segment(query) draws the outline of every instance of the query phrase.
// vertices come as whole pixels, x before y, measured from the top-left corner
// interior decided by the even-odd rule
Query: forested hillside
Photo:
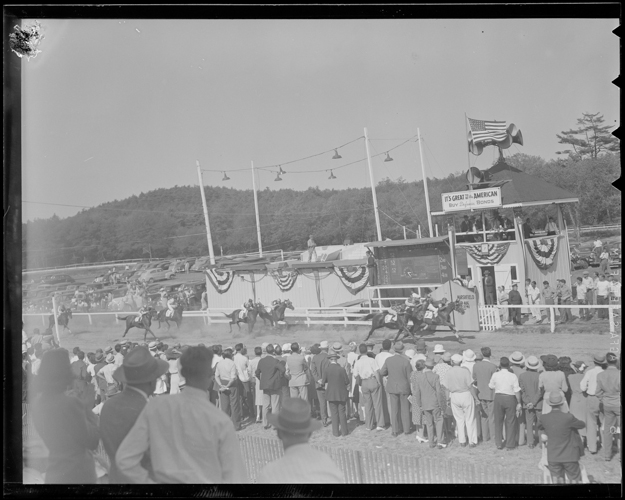
[[[73,217],[40,219],[23,224],[23,268],[57,266],[78,263],[147,257],[150,250],[153,257],[208,255],[200,192],[197,186],[175,186],[168,189],[160,189],[82,211]],[[374,240],[376,232],[371,189],[322,190],[312,187],[303,192],[289,189],[265,190],[258,193],[263,250],[304,250],[309,234],[313,234],[318,245],[340,244],[348,237],[357,242]],[[577,194],[581,204],[567,213],[568,224],[600,224],[620,220],[621,202],[620,194],[610,183],[620,176],[620,156],[611,154],[575,161],[546,161],[539,157],[517,154],[505,159],[509,164]],[[208,186],[205,188],[215,253],[231,254],[258,251],[252,191]],[[427,236],[427,219],[423,183],[385,179],[376,186],[383,238],[403,239],[403,225],[407,228],[408,237],[415,237],[415,232],[420,224],[423,236]],[[465,189],[466,180],[464,172],[441,179],[429,179],[428,185],[432,211],[441,209],[441,193]],[[545,223],[546,213],[543,207],[525,212],[539,225]]]

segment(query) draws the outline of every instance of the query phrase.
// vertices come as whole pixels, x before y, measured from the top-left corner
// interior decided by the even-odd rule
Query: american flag
[[[477,120],[469,118],[468,119],[474,144],[475,143],[490,141],[499,142],[505,140],[508,136],[506,121],[493,121]]]

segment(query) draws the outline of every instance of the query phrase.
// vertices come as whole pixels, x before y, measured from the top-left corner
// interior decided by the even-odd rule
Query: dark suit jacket
[[[125,476],[117,469],[115,462],[115,456],[118,449],[124,439],[134,425],[139,415],[148,402],[140,393],[126,387],[123,391],[114,397],[106,400],[102,407],[99,424],[102,442],[111,464],[109,475],[109,482],[116,484],[125,484],[129,482]],[[149,454],[145,453],[142,464],[149,471]]]
[[[581,429],[585,427],[585,423],[577,419],[570,413],[564,413],[558,409],[552,409],[551,413],[539,416],[539,428],[544,429],[548,438],[547,449],[548,462],[556,463],[567,462],[577,462],[583,454],[583,443],[577,429]]]
[[[408,358],[402,354],[396,354],[386,359],[383,366],[380,371],[380,376],[388,376],[386,387],[386,392],[390,394],[411,394],[410,383],[410,378],[413,370]]]
[[[348,387],[350,383],[346,370],[337,363],[328,363],[328,364],[321,379],[324,386],[327,382],[326,395],[326,401],[347,401],[348,397]]]
[[[431,371],[423,371],[413,378],[412,391],[416,405],[420,407],[423,410],[433,410],[440,407],[439,396],[441,392],[440,380],[439,376]]]
[[[535,408],[540,409],[542,408],[542,393],[539,387],[539,372],[525,371],[518,376],[519,385],[521,389],[522,396],[522,400],[525,406],[529,403],[533,404]]]
[[[328,353],[323,350],[320,354],[314,355],[311,361],[311,370],[317,389],[324,389],[323,384],[320,388],[317,382],[320,380],[322,380],[325,370],[329,364]]]
[[[268,355],[259,361],[255,374],[259,382],[259,386],[260,390],[280,390],[282,386],[282,379],[286,370],[285,365],[271,355]]]
[[[509,293],[509,305],[522,305],[523,302],[522,299],[520,292],[513,290],[512,289]]]
[[[479,361],[474,364],[473,369],[473,379],[476,383],[478,396],[479,399],[491,401],[494,400],[494,390],[490,389],[488,385],[491,379],[493,373],[497,371],[495,364],[488,361]]]

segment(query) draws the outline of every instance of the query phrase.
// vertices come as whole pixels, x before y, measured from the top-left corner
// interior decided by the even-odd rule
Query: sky
[[[495,158],[494,148],[486,148],[481,156],[467,155],[465,116],[482,120],[500,120],[515,124],[523,133],[524,146],[513,145],[505,154],[523,153],[553,159],[562,147],[555,134],[573,127],[584,112],[604,114],[606,124],[619,126],[619,89],[611,83],[619,74],[619,40],[612,32],[618,25],[618,19],[310,20],[82,20],[42,19],[44,37],[37,57],[22,61],[22,221],[53,216],[68,217],[83,209],[156,189],[198,184],[196,161],[201,163],[204,185],[252,189],[251,163],[256,167],[257,188],[336,189],[370,187],[363,135],[367,127],[375,183],[385,178],[423,179],[416,133],[420,131],[426,176],[442,178],[474,166],[488,169]],[[274,181],[278,164],[287,172],[279,183]],[[343,159],[332,159],[333,149],[348,143],[338,150]],[[387,150],[394,162],[383,162]],[[225,170],[231,180],[221,181]]]

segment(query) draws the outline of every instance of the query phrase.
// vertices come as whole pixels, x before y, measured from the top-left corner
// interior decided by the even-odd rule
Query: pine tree
[[[568,154],[572,159],[579,160],[589,158],[597,158],[603,154],[608,153],[620,153],[620,144],[618,139],[611,134],[609,125],[603,125],[604,121],[604,117],[598,113],[593,114],[584,112],[582,118],[577,119],[578,128],[565,131],[560,134],[556,134],[559,143],[571,145],[574,148],[556,152],[556,154]]]

